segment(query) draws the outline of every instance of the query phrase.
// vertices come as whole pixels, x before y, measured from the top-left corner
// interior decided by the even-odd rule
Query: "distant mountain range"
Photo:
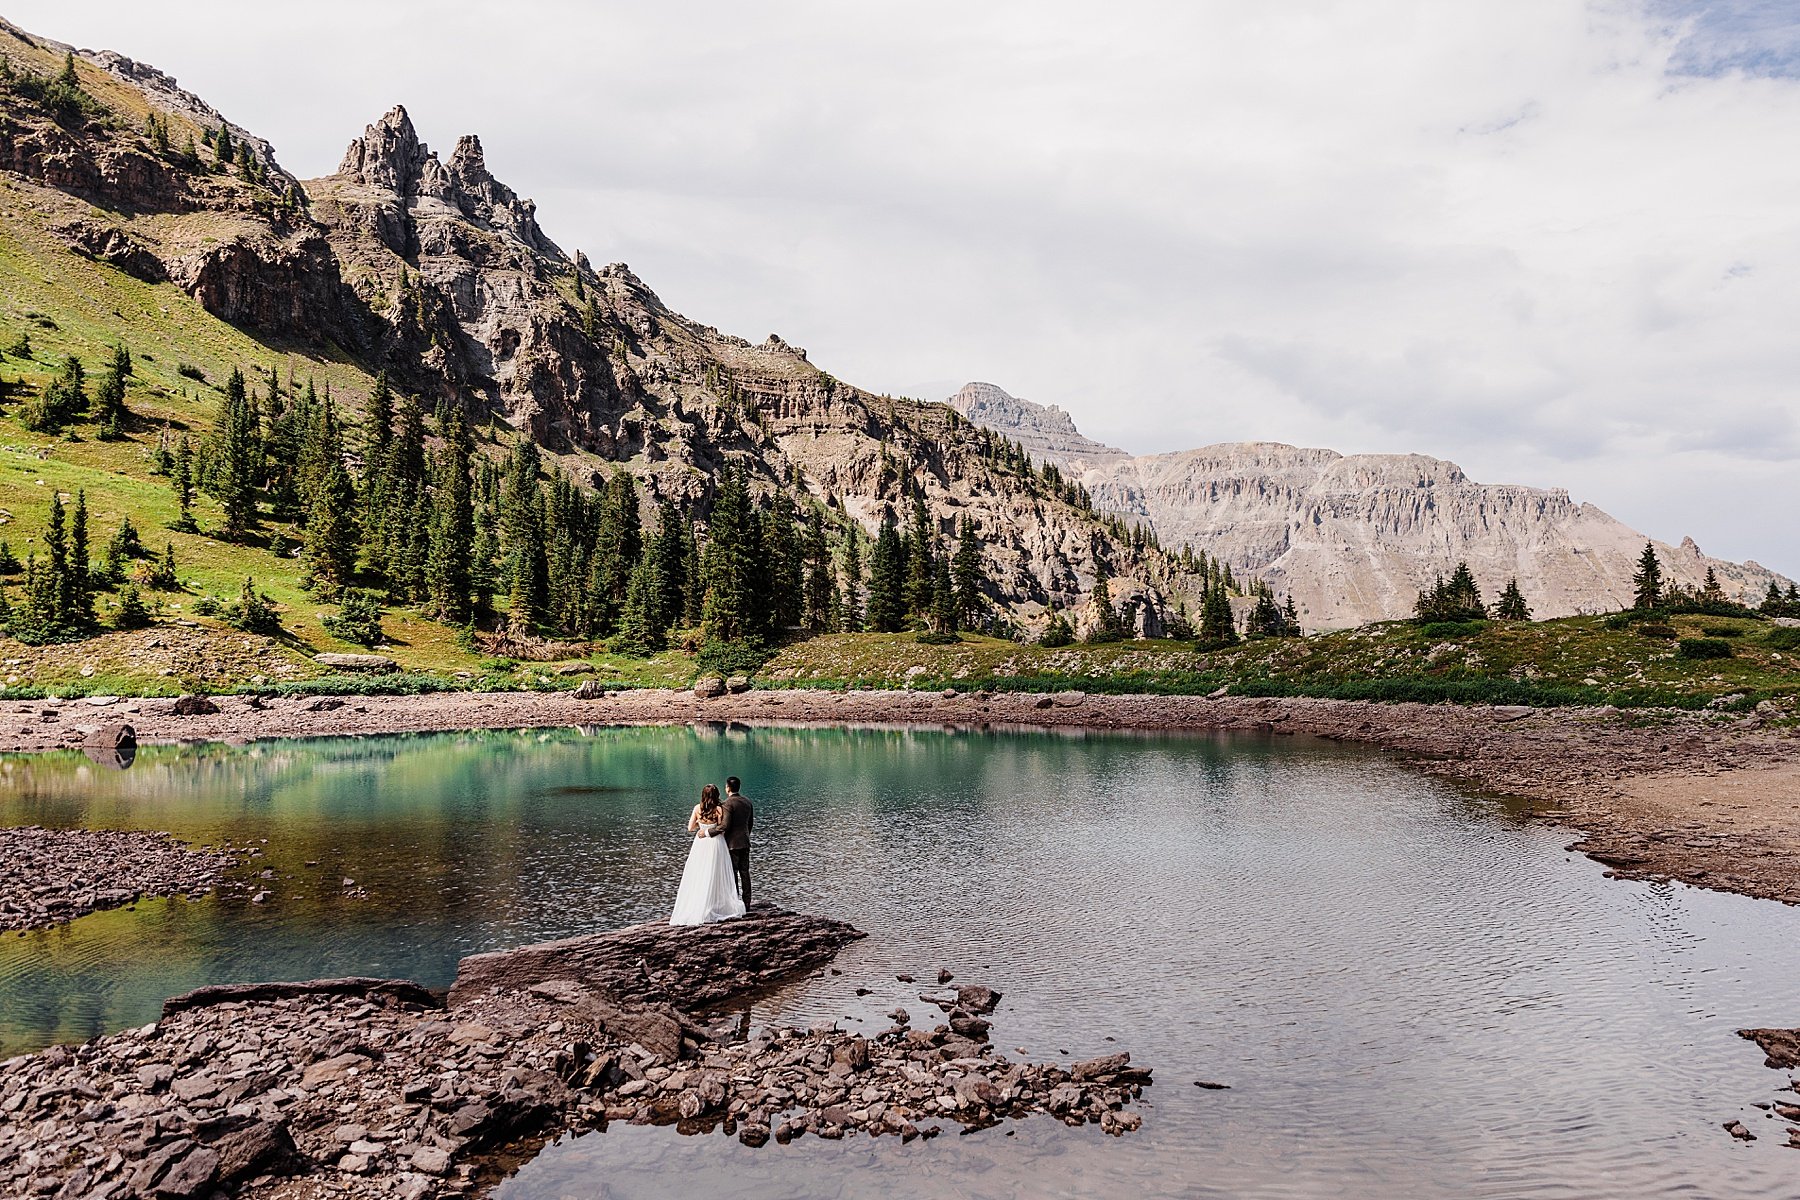
[[[1417,454],[1353,455],[1265,442],[1229,443],[1138,457],[1082,436],[1067,412],[1013,397],[990,383],[970,383],[948,401],[964,416],[1021,443],[1033,457],[1074,473],[1090,491],[1097,507],[1152,526],[1167,549],[1189,543],[1293,596],[1308,628],[1335,628],[1409,615],[1418,590],[1466,559],[1492,598],[1514,576],[1538,617],[1617,609],[1631,602],[1631,579],[1647,537],[1596,507],[1573,502],[1566,490],[1472,482],[1454,463]],[[1756,602],[1772,580],[1785,588],[1787,580],[1753,562],[1736,563],[1705,556],[1690,538],[1676,546],[1657,543],[1669,580],[1697,587],[1710,566],[1728,594]]]

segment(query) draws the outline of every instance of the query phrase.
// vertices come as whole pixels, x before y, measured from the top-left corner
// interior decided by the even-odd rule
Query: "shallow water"
[[[904,1147],[891,1137],[746,1150],[730,1138],[621,1127],[554,1145],[501,1189],[507,1200],[694,1195],[796,1197],[972,1196],[1790,1196],[1800,1193],[1800,1155],[1752,1103],[1783,1081],[1733,1029],[1800,1021],[1800,910],[1684,888],[1604,881],[1597,865],[1561,850],[1569,836],[1363,751],[1302,739],[735,728],[497,733],[144,750],[130,772],[107,771],[71,754],[0,762],[0,821],[166,829],[196,841],[266,837],[273,903],[157,901],[0,942],[0,1054],[152,1020],[162,997],[206,982],[374,973],[446,983],[464,953],[661,916],[671,899],[686,840],[682,825],[700,783],[737,772],[756,801],[759,897],[849,919],[871,933],[825,975],[759,1003],[751,1020],[837,1020],[875,1030],[895,1003],[930,1012],[894,974],[951,969],[1005,991],[994,1039],[1009,1054],[1080,1057],[1124,1047],[1157,1071],[1141,1134],[1117,1140],[1040,1119]],[[1719,1128],[1736,1116],[1764,1137],[1746,1147]],[[369,897],[344,898],[347,877]]]

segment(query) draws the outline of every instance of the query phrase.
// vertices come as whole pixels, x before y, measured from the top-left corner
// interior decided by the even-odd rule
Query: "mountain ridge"
[[[1075,472],[1100,509],[1148,524],[1170,548],[1190,544],[1294,597],[1309,628],[1332,628],[1410,615],[1416,594],[1459,561],[1468,561],[1491,595],[1515,576],[1538,616],[1562,616],[1626,607],[1632,599],[1631,579],[1647,538],[1590,503],[1576,503],[1566,489],[1477,483],[1452,462],[1420,454],[1355,454],[1269,442],[1220,443],[1188,450],[1133,456],[1087,439],[1062,411],[1010,396],[993,384],[970,384],[948,401],[1005,436],[1018,436],[1034,456]],[[1728,594],[1755,604],[1771,582],[1784,587],[1790,581],[1752,561],[1740,563],[1709,557],[1688,537],[1676,545],[1656,542],[1669,581],[1697,589],[1712,568]]]

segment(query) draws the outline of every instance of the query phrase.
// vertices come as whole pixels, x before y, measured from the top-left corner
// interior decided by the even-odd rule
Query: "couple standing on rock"
[[[695,925],[744,915],[751,899],[750,836],[754,822],[753,805],[740,791],[741,781],[733,775],[726,780],[726,794],[722,799],[716,785],[709,783],[703,788],[700,802],[692,811],[687,827],[695,836],[688,855],[670,921],[670,925]]]

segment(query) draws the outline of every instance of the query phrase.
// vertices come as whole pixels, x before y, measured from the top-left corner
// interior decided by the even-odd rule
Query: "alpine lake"
[[[623,1125],[553,1143],[494,1193],[505,1200],[655,1197],[1753,1197],[1800,1195],[1800,1158],[1758,1108],[1784,1082],[1735,1028],[1800,1023],[1800,909],[1678,886],[1616,882],[1566,846],[1570,832],[1361,748],[1294,738],[728,726],[569,729],[141,748],[129,770],[106,769],[73,752],[0,759],[0,823],[166,830],[191,843],[258,842],[244,872],[274,871],[266,905],[239,889],[201,900],[155,900],[0,940],[0,1057],[147,1023],[166,996],[216,982],[377,974],[446,985],[462,955],[665,917],[688,849],[684,823],[703,783],[738,774],[756,805],[757,898],[848,920],[869,933],[826,972],[756,1001],[737,1021],[882,1029],[897,1004],[914,1010],[939,966],[1004,992],[993,1041],[1009,1058],[1085,1058],[1125,1049],[1155,1072],[1141,1132],[1116,1139],[1040,1117],[932,1142],[860,1137],[749,1149],[729,1137]],[[1720,1125],[1736,1117],[1763,1137],[1739,1144]]]

